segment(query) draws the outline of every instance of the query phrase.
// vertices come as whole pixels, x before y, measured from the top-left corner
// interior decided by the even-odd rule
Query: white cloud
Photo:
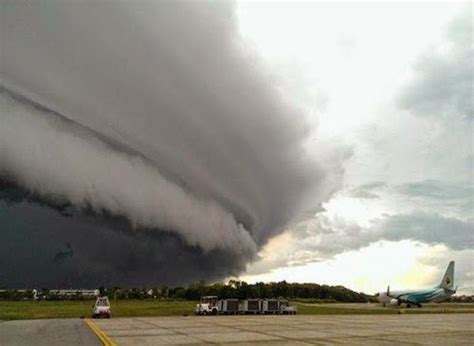
[[[474,109],[473,105],[474,93],[473,85],[474,75],[474,69],[472,59],[474,55],[473,34],[473,21],[472,12],[467,9],[450,23],[447,33],[447,42],[443,45],[433,47],[419,58],[415,66],[415,76],[403,90],[399,101],[401,106],[412,111],[416,114],[422,116],[447,118],[453,121],[453,117],[468,120],[474,120]]]
[[[448,262],[441,264],[442,269],[420,262],[420,259],[426,259],[434,250],[429,246],[408,241],[399,242],[376,242],[357,251],[351,251],[340,254],[329,260],[309,263],[293,267],[282,267],[265,274],[244,276],[241,278],[250,282],[261,281],[278,281],[282,280],[304,282],[317,282],[323,284],[340,284],[357,291],[363,291],[370,294],[384,290],[389,284],[394,288],[415,288],[433,285],[437,285],[441,276],[438,277],[438,271],[444,270]]]
[[[469,36],[469,4],[458,3],[418,4],[409,3],[340,5],[305,4],[298,6],[283,4],[272,6],[247,4],[240,7],[241,29],[245,37],[253,41],[277,72],[291,80],[290,95],[313,95],[306,98],[295,97],[296,101],[308,109],[315,107],[324,99],[324,108],[319,108],[319,134],[352,147],[352,155],[345,163],[345,187],[323,206],[325,211],[288,231],[284,246],[270,247],[261,253],[263,258],[250,267],[249,272],[253,277],[272,279],[311,277],[313,281],[324,282],[328,277],[334,282],[349,281],[356,275],[346,268],[340,268],[341,273],[337,280],[328,268],[340,256],[355,259],[363,257],[367,266],[389,261],[391,255],[402,261],[423,247],[425,259],[432,253],[443,252],[443,261],[450,261],[450,255],[473,259],[468,249],[472,244],[473,179],[472,122],[468,121],[472,89],[472,30]],[[412,262],[406,266],[389,266],[385,280],[396,282],[404,270],[413,274],[406,284],[417,286],[427,283],[435,273],[444,269],[446,263],[439,263],[440,268]],[[457,111],[454,117],[438,116],[419,117],[419,112],[428,110],[438,112]],[[386,243],[376,258],[368,249],[381,239],[394,240]],[[461,275],[473,275],[473,268],[463,266]],[[312,277],[312,268],[317,268],[325,274]],[[433,89],[442,93],[442,98],[431,98]],[[429,276],[413,275],[420,270],[429,271]],[[291,73],[293,65],[305,73]],[[361,289],[371,285],[353,285]],[[261,25],[261,18],[266,18],[266,25]],[[411,245],[400,250],[407,242]]]

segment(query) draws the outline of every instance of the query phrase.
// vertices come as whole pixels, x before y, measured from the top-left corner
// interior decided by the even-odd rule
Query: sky
[[[237,278],[251,282],[266,281],[313,282],[344,286],[369,293],[394,288],[437,285],[449,261],[455,259],[459,293],[474,293],[473,164],[473,62],[472,12],[471,3],[387,2],[379,3],[265,2],[126,1],[113,4],[107,1],[51,2],[6,1],[2,3],[0,96],[0,286],[14,287],[35,286],[43,287],[150,286],[185,284],[203,279],[209,282]]]
[[[344,161],[343,185],[323,206],[323,211],[296,225],[268,243],[260,254],[260,260],[252,264],[241,278],[249,282],[281,280],[342,284],[353,289],[368,292],[382,291],[388,284],[398,288],[418,288],[437,284],[450,260],[456,260],[460,293],[474,293],[473,162],[473,59],[472,4],[451,2],[439,3],[383,3],[263,2],[259,3],[241,2],[238,8],[239,26],[241,34],[270,66],[284,93],[294,101],[316,125],[314,140],[306,145],[309,151],[318,146],[320,141],[337,143],[350,151]]]

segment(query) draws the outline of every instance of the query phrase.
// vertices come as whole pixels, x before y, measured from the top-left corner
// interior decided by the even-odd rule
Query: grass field
[[[55,318],[69,318],[90,317],[92,308],[95,301],[43,301],[39,302],[29,301],[20,302],[14,301],[0,301],[0,320],[32,319]],[[119,300],[111,302],[112,317],[155,316],[170,316],[177,315],[194,314],[194,309],[196,302],[190,301],[162,301],[140,300]]]
[[[93,301],[46,301],[38,302],[28,301],[20,302],[0,301],[0,320],[33,319],[58,318],[69,318],[90,317]],[[376,304],[317,304],[295,303],[298,307],[298,314],[311,315],[350,314],[397,314],[401,311],[403,313],[454,313],[458,312],[469,313],[474,313],[474,304],[455,304],[451,303],[441,304],[427,304],[423,308],[399,309],[394,307],[384,308]],[[172,316],[193,315],[196,302],[190,301],[132,300],[111,301],[112,317],[157,316]]]
[[[404,313],[408,314],[433,313],[474,313],[474,304],[448,303],[437,304],[437,303],[424,304],[422,308],[412,307],[414,308],[398,307],[394,306],[384,307],[375,303],[370,304],[358,303],[311,304],[301,303],[295,303],[298,307],[298,313],[310,315],[317,314],[395,314]]]
[[[333,304],[314,304],[296,303],[298,310],[298,314],[315,315],[322,314],[320,315],[341,314],[393,314],[397,312],[392,309],[388,310],[389,309],[369,309],[361,307],[360,308],[346,307],[339,306],[337,307],[333,306]]]

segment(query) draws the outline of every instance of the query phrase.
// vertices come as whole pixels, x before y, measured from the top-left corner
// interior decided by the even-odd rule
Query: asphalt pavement
[[[76,319],[26,320],[20,321],[0,322],[0,345],[102,345],[98,338],[91,330],[95,328],[97,335],[102,335],[104,343],[112,345],[152,345],[193,344],[272,345],[331,345],[335,344],[368,345],[474,345],[474,313],[454,314],[432,314],[388,315],[348,315],[244,316],[139,317],[90,320],[90,328],[84,320]]]
[[[82,319],[46,319],[42,320],[0,321],[0,346],[21,345],[36,345],[40,346],[45,345],[51,346],[60,345],[85,345],[98,346],[102,345],[96,336]]]
[[[251,316],[208,316],[123,318],[96,320],[95,323],[111,342],[123,346],[148,345],[177,345],[188,344],[203,345],[216,344],[273,346],[278,345],[331,345],[338,344],[361,345],[449,345],[474,345],[474,314],[459,314],[359,315],[299,315],[293,316],[283,315]]]

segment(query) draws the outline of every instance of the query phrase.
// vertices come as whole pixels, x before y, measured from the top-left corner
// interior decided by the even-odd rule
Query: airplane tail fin
[[[454,286],[454,270],[455,262],[451,261],[448,266],[446,271],[440,284],[440,287],[443,288],[450,290],[453,290]]]

